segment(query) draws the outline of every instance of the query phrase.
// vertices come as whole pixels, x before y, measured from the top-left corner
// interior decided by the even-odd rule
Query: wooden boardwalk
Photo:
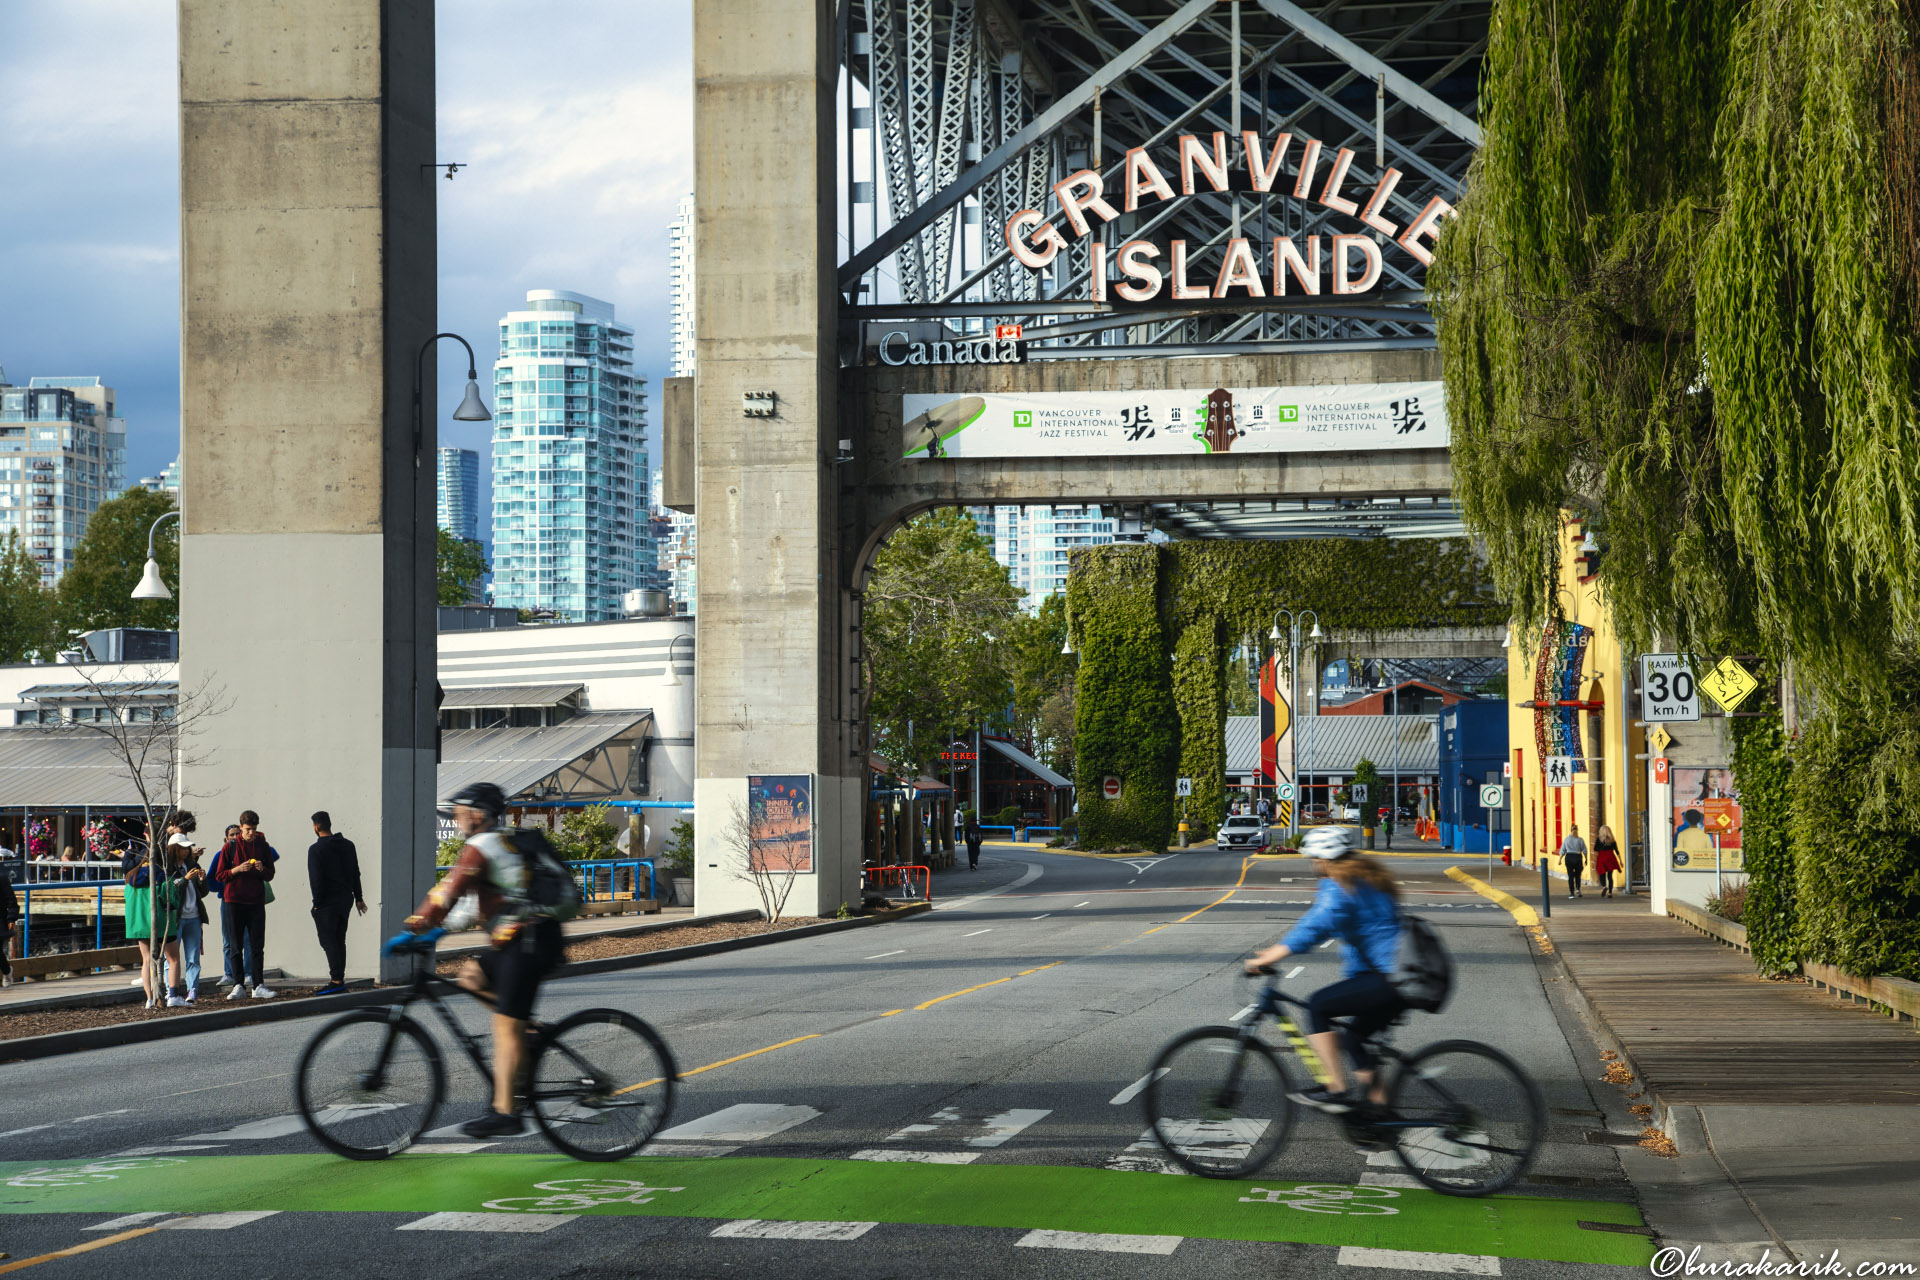
[[[1758,977],[1747,954],[1725,946],[1667,917],[1649,914],[1645,898],[1602,900],[1590,895],[1578,902],[1557,899],[1547,933],[1579,988],[1625,1049],[1644,1084],[1665,1104],[1920,1104],[1920,1034],[1913,1023],[1894,1020],[1795,980],[1771,981]]]

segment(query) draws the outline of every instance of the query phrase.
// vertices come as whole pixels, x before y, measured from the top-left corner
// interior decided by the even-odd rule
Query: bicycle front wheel
[[[664,1125],[673,1105],[677,1072],[667,1047],[649,1025],[632,1015],[609,1009],[592,1009],[575,1013],[544,1033],[528,1082],[528,1102],[541,1129],[556,1147],[579,1160],[616,1161],[634,1153]]]
[[[393,1019],[387,1010],[368,1009],[346,1014],[323,1027],[304,1048],[296,1068],[296,1101],[309,1129],[324,1146],[350,1159],[379,1160],[405,1149],[428,1127],[444,1095],[444,1075],[440,1056],[429,1035],[418,1024],[404,1017]]]
[[[1395,1074],[1388,1103],[1389,1115],[1379,1126],[1392,1136],[1398,1155],[1417,1179],[1439,1193],[1480,1197],[1501,1190],[1516,1181],[1530,1165],[1544,1134],[1546,1111],[1544,1096],[1535,1082],[1509,1056],[1489,1046],[1470,1041],[1445,1041],[1426,1046],[1405,1060]]]
[[[1158,1143],[1180,1167],[1198,1176],[1227,1179],[1245,1176],[1261,1168],[1287,1139],[1293,1116],[1286,1073],[1276,1054],[1263,1041],[1234,1027],[1199,1027],[1172,1040],[1156,1058],[1144,1098],[1147,1120]]]

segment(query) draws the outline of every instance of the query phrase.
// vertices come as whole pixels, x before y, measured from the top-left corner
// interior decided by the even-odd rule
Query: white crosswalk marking
[[[1421,1188],[1424,1184],[1411,1174],[1382,1172],[1371,1170],[1361,1172],[1358,1185],[1401,1188]]]
[[[944,1140],[961,1139],[970,1147],[987,1148],[998,1146],[1049,1114],[1050,1109],[1013,1109],[988,1115],[949,1106],[933,1114],[929,1123],[908,1125],[888,1137],[887,1142],[920,1141],[933,1134]]]
[[[1350,1246],[1342,1246],[1336,1259],[1340,1265],[1467,1275],[1501,1276],[1500,1259],[1489,1256],[1442,1253],[1431,1253]]]
[[[748,1219],[725,1223],[711,1232],[709,1236],[719,1238],[834,1240],[841,1241],[856,1239],[876,1226],[877,1222],[851,1222],[817,1221],[784,1222]]]
[[[419,1142],[408,1148],[410,1154],[450,1155],[471,1154],[499,1144],[491,1142]]]
[[[1152,1132],[1148,1131],[1139,1139],[1107,1162],[1107,1168],[1120,1171],[1143,1172],[1180,1175],[1186,1173],[1167,1156]]]
[[[1046,1230],[1033,1230],[1016,1242],[1019,1247],[1166,1255],[1172,1254],[1184,1238],[1177,1236],[1104,1234]]]
[[[1168,1073],[1171,1068],[1157,1068],[1154,1072],[1144,1076],[1110,1099],[1110,1105],[1125,1105],[1143,1092],[1151,1081]]]
[[[655,1135],[655,1142],[747,1143],[762,1140],[822,1115],[812,1107],[780,1104],[740,1103]]]
[[[129,1214],[87,1227],[86,1231],[120,1231],[140,1226],[155,1219],[169,1216],[167,1212],[149,1211]]]
[[[161,1229],[180,1230],[228,1230],[276,1215],[280,1211],[229,1211],[178,1217],[159,1224]]]
[[[1160,1122],[1168,1142],[1183,1152],[1198,1157],[1221,1161],[1245,1159],[1271,1123],[1270,1119],[1238,1117],[1227,1120],[1164,1120]]]
[[[943,1152],[900,1149],[871,1148],[852,1153],[849,1159],[879,1162],[948,1164],[968,1164],[980,1159],[981,1152]]]
[[[440,1212],[400,1225],[396,1230],[409,1231],[487,1232],[537,1234],[545,1232],[575,1219],[578,1215],[564,1214],[466,1212]]]
[[[308,1127],[302,1116],[295,1114],[278,1116],[242,1124],[224,1131],[196,1134],[181,1140],[188,1143],[208,1141],[262,1141],[305,1133]],[[338,1104],[324,1109],[318,1117],[326,1122],[333,1122],[396,1108],[398,1103]]]

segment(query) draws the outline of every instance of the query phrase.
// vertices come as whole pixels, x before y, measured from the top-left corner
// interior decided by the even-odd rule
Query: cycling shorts
[[[497,1013],[519,1020],[530,1018],[539,983],[564,959],[564,941],[559,921],[543,920],[522,927],[514,937],[501,946],[483,953],[477,958],[495,998]]]

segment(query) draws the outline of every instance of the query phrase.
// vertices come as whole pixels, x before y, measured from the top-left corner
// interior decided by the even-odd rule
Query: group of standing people
[[[1609,826],[1602,824],[1596,833],[1593,848],[1593,872],[1603,898],[1613,897],[1614,875],[1623,869],[1615,838]],[[1568,897],[1573,898],[1583,897],[1583,880],[1588,854],[1587,844],[1580,835],[1578,825],[1573,824],[1559,849],[1568,881]]]

